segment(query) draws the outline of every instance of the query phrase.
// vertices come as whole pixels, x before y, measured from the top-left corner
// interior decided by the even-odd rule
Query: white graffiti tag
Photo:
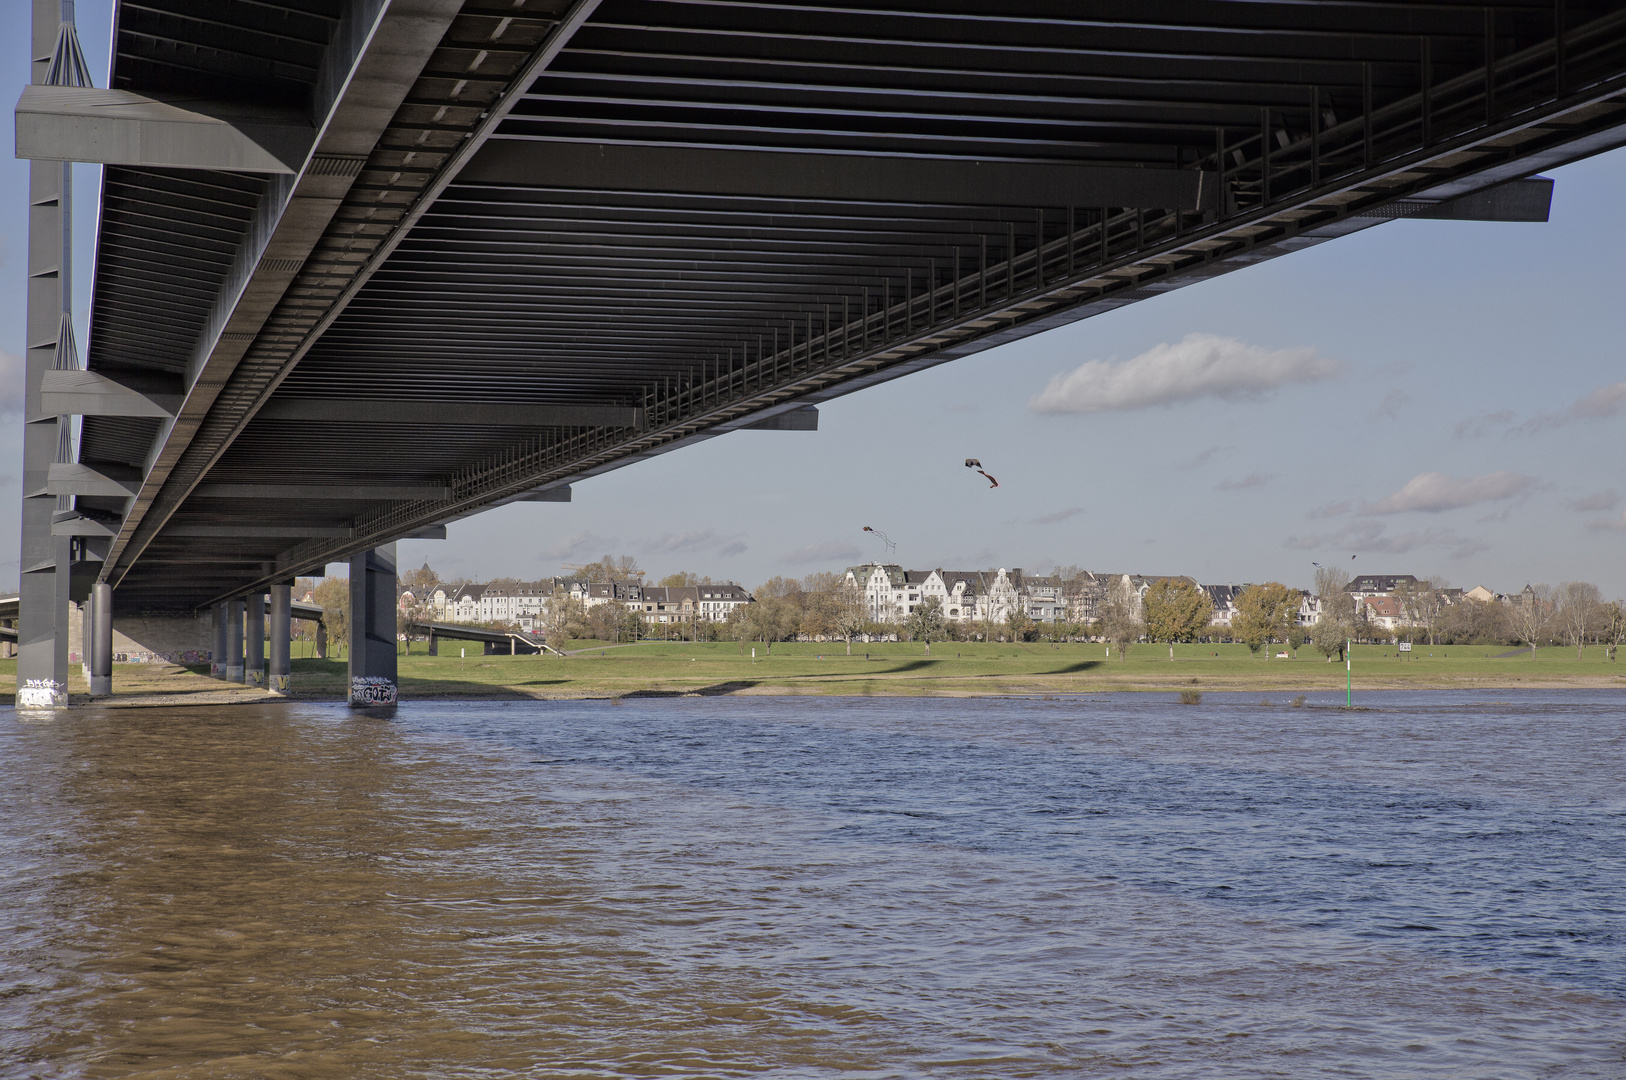
[[[393,680],[382,677],[352,677],[350,700],[351,706],[369,706],[392,705],[397,704],[397,687]]]
[[[64,706],[68,703],[65,684],[49,679],[26,679],[16,694],[16,705],[20,708],[52,708]]]

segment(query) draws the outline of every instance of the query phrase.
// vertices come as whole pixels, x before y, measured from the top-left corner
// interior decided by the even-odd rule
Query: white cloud
[[[24,403],[25,365],[24,359],[21,355],[0,349],[0,415],[8,416],[21,414]]]
[[[1031,522],[1037,525],[1047,525],[1060,523],[1085,512],[1084,507],[1073,506],[1036,517]]]
[[[1515,415],[1512,410],[1502,410],[1494,412],[1477,414],[1458,423],[1452,431],[1456,438],[1477,438],[1486,436],[1497,430],[1505,429],[1514,422]]]
[[[1570,508],[1579,512],[1599,512],[1612,510],[1621,503],[1621,495],[1613,488],[1580,498],[1567,501]]]
[[[586,531],[582,531],[559,541],[541,551],[542,556],[549,559],[567,559],[599,554],[611,550],[618,542],[613,538],[602,537]]]
[[[1296,550],[1396,554],[1401,554],[1425,548],[1445,548],[1453,558],[1463,558],[1488,549],[1487,545],[1475,538],[1464,536],[1450,529],[1416,530],[1398,534],[1388,534],[1383,523],[1371,521],[1351,521],[1334,533],[1317,536],[1294,536],[1287,539],[1283,546]]]
[[[1362,513],[1369,515],[1383,515],[1417,511],[1438,512],[1484,503],[1512,499],[1526,494],[1537,482],[1535,478],[1507,471],[1499,471],[1476,477],[1457,479],[1435,471],[1417,475],[1398,491],[1363,508]]]
[[[1626,510],[1619,517],[1608,519],[1597,519],[1587,522],[1586,528],[1595,531],[1607,531],[1626,532]]]
[[[838,541],[809,544],[786,553],[780,557],[780,562],[793,565],[799,565],[815,563],[855,563],[861,556],[859,549],[851,543]]]
[[[1255,471],[1240,479],[1224,479],[1216,486],[1216,490],[1223,491],[1234,491],[1258,489],[1264,487],[1274,478],[1275,474],[1263,473]]]
[[[1028,404],[1033,410],[1046,413],[1088,413],[1145,408],[1207,398],[1232,400],[1261,398],[1279,387],[1328,379],[1338,375],[1343,365],[1308,346],[1270,351],[1232,339],[1209,334],[1191,334],[1176,344],[1163,343],[1125,362],[1090,360],[1070,373],[1059,374]]]
[[[1389,392],[1372,412],[1368,414],[1368,419],[1375,420],[1385,417],[1396,420],[1402,408],[1411,402],[1411,396],[1403,391],[1397,389]]]
[[[1339,501],[1324,504],[1308,512],[1307,518],[1316,519],[1340,516],[1350,513],[1353,505],[1348,501]]]
[[[1538,414],[1520,426],[1518,432],[1522,434],[1533,434],[1542,431],[1562,427],[1578,421],[1610,418],[1626,411],[1626,381],[1594,389],[1560,412]]]
[[[1176,468],[1187,471],[1200,467],[1217,455],[1235,449],[1230,446],[1215,445],[1200,452],[1187,461],[1177,464]]]
[[[740,534],[723,535],[710,528],[680,534],[666,533],[656,537],[643,540],[637,547],[638,551],[661,555],[673,555],[714,551],[725,557],[739,554],[748,549]]]

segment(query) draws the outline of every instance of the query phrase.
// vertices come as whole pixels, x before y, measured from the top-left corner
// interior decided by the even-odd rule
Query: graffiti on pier
[[[357,707],[372,706],[393,705],[397,703],[397,688],[395,682],[387,678],[375,676],[352,677],[351,684],[350,704]]]
[[[16,692],[16,707],[21,708],[54,708],[67,705],[68,699],[65,684],[49,679],[26,679]]]

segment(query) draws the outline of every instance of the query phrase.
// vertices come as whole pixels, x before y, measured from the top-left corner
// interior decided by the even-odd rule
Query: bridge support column
[[[435,633],[431,631],[428,638],[427,653],[431,656],[438,656],[438,644],[439,640]]]
[[[79,657],[83,676],[88,686],[91,678],[91,652],[93,625],[94,592],[79,606],[81,647]]]
[[[398,663],[396,634],[397,582],[396,546],[392,543],[353,556],[350,563],[350,647],[349,666],[351,707],[387,706],[396,704]]]
[[[92,696],[108,696],[112,695],[111,670],[113,647],[113,589],[108,583],[98,581],[93,585],[90,603],[92,618],[91,633],[86,642],[87,655],[90,662],[89,687]]]
[[[214,645],[211,657],[211,676],[223,680],[226,676],[226,660],[229,644],[229,638],[227,629],[229,618],[229,604],[224,602],[214,605],[213,612],[214,625],[213,629]]]
[[[292,581],[274,583],[270,589],[269,650],[269,677],[267,687],[270,692],[278,694],[289,693],[291,670],[291,627],[290,610]]]
[[[256,593],[246,598],[245,654],[245,686],[263,688],[265,684],[265,666],[266,610],[264,594]]]
[[[231,600],[225,605],[227,610],[226,627],[227,636],[226,653],[226,681],[241,683],[244,679],[244,621],[245,613],[243,600]]]
[[[316,657],[326,659],[328,654],[328,642],[325,622],[317,622],[314,633],[314,645]]]

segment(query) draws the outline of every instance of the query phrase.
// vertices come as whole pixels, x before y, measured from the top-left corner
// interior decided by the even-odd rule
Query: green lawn
[[[554,697],[753,693],[893,695],[959,695],[1185,689],[1194,686],[1215,690],[1343,690],[1346,670],[1307,647],[1288,660],[1251,654],[1241,645],[1176,645],[1171,663],[1168,646],[1135,645],[1121,662],[1102,645],[933,643],[929,657],[921,643],[855,644],[849,657],[843,644],[777,643],[771,648],[733,643],[573,643],[574,655],[487,656],[443,641],[440,656],[427,656],[421,643],[399,660],[402,696]],[[1601,648],[1588,649],[1579,661],[1571,648],[1547,648],[1505,657],[1506,647],[1422,646],[1404,657],[1391,646],[1356,646],[1353,677],[1356,689],[1447,687],[1585,686],[1626,688],[1626,665],[1607,661]],[[206,669],[131,664],[114,667],[117,693],[196,692],[221,688]],[[342,698],[348,685],[345,660],[298,658],[293,663],[295,692],[302,696]],[[0,661],[0,692],[9,692],[15,681],[15,660]],[[76,665],[70,677],[70,691],[84,691]]]

